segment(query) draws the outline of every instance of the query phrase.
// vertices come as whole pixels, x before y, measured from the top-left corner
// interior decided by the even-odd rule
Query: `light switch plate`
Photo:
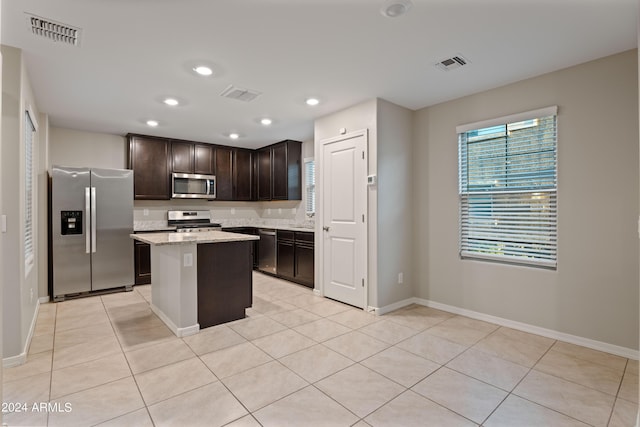
[[[185,253],[183,256],[183,266],[186,267],[192,267],[193,265],[193,254],[191,253]]]

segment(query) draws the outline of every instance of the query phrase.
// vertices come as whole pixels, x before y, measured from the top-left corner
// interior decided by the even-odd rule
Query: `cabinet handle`
[[[329,231],[330,227],[326,226],[323,226],[323,230],[327,232]]]

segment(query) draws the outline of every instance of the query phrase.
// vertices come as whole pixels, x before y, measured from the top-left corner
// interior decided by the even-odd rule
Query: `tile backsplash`
[[[299,201],[242,202],[212,202],[195,200],[173,200],[169,201],[134,201],[134,220],[136,224],[152,223],[156,226],[166,225],[168,210],[210,210],[212,221],[221,223],[226,226],[254,224],[255,225],[283,225],[296,224],[313,225],[313,219],[306,216],[303,203]]]

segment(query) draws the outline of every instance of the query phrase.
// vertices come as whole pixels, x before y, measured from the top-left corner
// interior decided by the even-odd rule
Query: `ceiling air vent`
[[[246,102],[249,102],[261,95],[261,92],[256,91],[237,87],[231,85],[225,89],[220,95],[220,96]]]
[[[450,58],[445,59],[435,64],[436,67],[444,71],[448,71],[459,68],[469,63],[470,62],[461,55],[457,55]]]
[[[46,38],[52,41],[75,46],[78,46],[80,41],[80,28],[75,27],[27,13],[26,12],[27,25],[31,33],[37,36]]]

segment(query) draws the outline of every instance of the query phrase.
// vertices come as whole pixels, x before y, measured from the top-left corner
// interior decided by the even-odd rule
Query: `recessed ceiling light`
[[[310,106],[314,106],[318,105],[320,101],[316,98],[307,98],[305,102],[306,102],[306,104]]]
[[[202,76],[209,76],[213,74],[212,68],[205,66],[200,65],[202,66],[197,66],[193,68],[193,71]]]
[[[384,16],[390,18],[395,18],[403,15],[410,10],[412,6],[412,2],[409,0],[387,0],[379,11]]]
[[[262,118],[260,121],[261,124],[267,126],[271,125],[272,124],[272,120],[269,118]]]
[[[159,122],[155,120],[147,120],[146,123],[148,126],[153,127],[157,127],[159,124]]]
[[[229,136],[230,139],[234,139],[234,140],[239,138],[241,136],[237,133],[230,133]]]
[[[167,105],[172,106],[176,106],[180,103],[179,102],[177,99],[173,98],[165,98],[163,102]]]

